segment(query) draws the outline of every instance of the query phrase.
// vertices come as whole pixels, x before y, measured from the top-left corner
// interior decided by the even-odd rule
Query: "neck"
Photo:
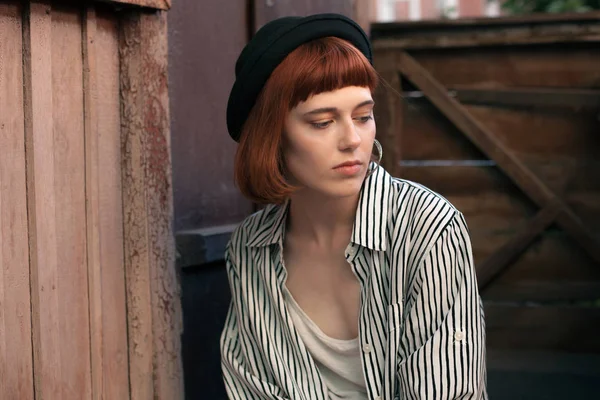
[[[358,193],[354,196],[342,198],[333,198],[324,196],[308,190],[300,190],[291,195],[288,221],[287,234],[303,241],[307,241],[317,247],[325,249],[344,248],[350,241],[359,199]]]

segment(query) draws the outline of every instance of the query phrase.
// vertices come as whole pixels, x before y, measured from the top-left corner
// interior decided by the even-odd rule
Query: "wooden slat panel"
[[[498,230],[504,229],[533,213],[536,209],[531,201],[494,166],[480,166],[475,162],[467,161],[463,162],[429,161],[411,162],[405,161],[399,171],[399,177],[421,183],[435,191],[456,202],[455,206],[469,217],[476,218],[471,220],[474,229],[491,225]],[[588,229],[600,234],[600,183],[596,177],[600,175],[600,165],[594,161],[589,162],[568,160],[547,161],[542,158],[520,156],[524,163],[564,201],[583,222]],[[438,166],[429,166],[437,162]],[[481,225],[477,219],[482,219]]]
[[[600,308],[534,306],[530,307],[524,306],[509,306],[490,304],[485,304],[487,339],[487,346],[498,349],[506,348],[517,349],[546,349],[556,351],[583,352],[600,352],[600,343],[597,339],[597,334],[600,329]]]
[[[118,21],[114,13],[98,11],[96,22],[97,27],[94,41],[96,56],[97,102],[98,156],[100,173],[98,178],[99,190],[99,215],[101,216],[99,226],[100,242],[103,331],[102,342],[103,376],[103,391],[105,399],[129,399],[129,387],[125,283],[123,243],[123,198],[121,180],[121,139],[119,86]]]
[[[596,265],[586,253],[582,252],[579,246],[566,234],[551,228],[541,234],[515,262],[496,280],[495,284],[510,284],[529,281],[555,282],[586,281],[591,283],[600,281],[600,273]],[[516,232],[472,232],[473,250],[476,267],[506,243],[511,240]]]
[[[485,155],[474,145],[444,116],[425,98],[412,98],[406,97],[402,104],[402,109],[405,117],[402,126],[398,129],[399,133],[395,136],[398,141],[402,160],[458,160],[462,159],[475,160],[488,159]]]
[[[480,289],[484,290],[497,276],[505,272],[506,268],[525,251],[528,247],[550,224],[556,216],[559,210],[559,206],[555,203],[551,203],[538,212],[535,216],[527,220],[525,226],[517,231],[510,240],[503,245],[481,263],[477,266],[477,278]]]
[[[127,13],[121,21],[120,49],[123,189],[126,285],[127,289],[131,396],[132,400],[153,398],[160,400],[176,399],[183,397],[180,344],[180,337],[182,325],[178,283],[176,278],[172,224],[171,164],[167,78],[167,48],[166,15],[162,13]]]
[[[600,159],[600,124],[595,111],[583,110],[576,112],[565,110],[518,108],[507,108],[488,106],[470,106],[464,107],[474,116],[485,124],[508,148],[521,154],[541,156],[548,160],[565,158],[595,160]],[[458,129],[427,100],[423,98],[407,98],[404,104],[405,122],[402,127],[399,137],[402,158],[411,160],[430,159],[485,159],[482,153],[462,135]]]
[[[584,110],[580,112],[562,111],[549,109],[545,110],[539,109],[534,110],[525,108],[515,109],[480,106],[467,106],[466,109],[476,118],[481,121],[485,121],[486,126],[510,149],[522,154],[543,156],[548,158],[557,157],[561,159],[596,160],[600,159],[600,121],[597,115],[597,110]]]
[[[447,87],[458,85],[468,85],[474,87],[534,87],[600,89],[600,54],[597,50],[597,45],[570,44],[572,45],[538,46],[522,46],[503,49],[493,48],[437,49],[429,51],[417,51],[411,52],[423,67],[427,69],[440,83]],[[568,59],[568,62],[557,62],[558,59]]]
[[[57,252],[57,284],[59,320],[61,376],[61,398],[71,398],[86,399],[91,398],[90,331],[87,263],[85,183],[85,149],[84,145],[82,31],[81,11],[79,7],[64,7],[52,6],[51,47],[53,114],[52,120],[54,143],[54,181]]]
[[[541,181],[487,128],[480,121],[475,118],[459,103],[447,94],[443,86],[433,78],[431,74],[411,56],[403,52],[399,57],[398,69],[423,91],[426,95],[457,127],[492,160],[496,161],[498,165],[538,206],[543,207],[549,202],[561,202],[554,193]],[[598,241],[584,225],[571,209],[561,204],[561,211],[556,219],[560,226],[571,234],[588,253],[592,257],[600,263],[600,246]]]
[[[490,256],[514,236],[538,210],[496,167],[449,166],[427,167],[405,167],[400,168],[400,177],[418,182],[442,194],[464,214],[471,232],[475,260],[477,265]],[[567,279],[600,281],[600,272],[593,262],[568,235],[558,228],[554,228],[542,234],[542,239],[535,242],[499,280],[508,284],[525,279]],[[565,196],[565,200],[596,234],[600,234],[600,193],[588,190],[589,182],[573,180],[573,191],[569,191]]]
[[[28,241],[26,185],[24,116],[23,103],[23,77],[21,7],[15,0],[0,5],[0,78],[0,397],[8,399],[33,400],[33,361],[32,357]]]

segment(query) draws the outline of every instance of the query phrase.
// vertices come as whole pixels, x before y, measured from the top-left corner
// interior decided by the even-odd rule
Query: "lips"
[[[356,165],[360,165],[363,163],[358,160],[354,160],[352,161],[348,161],[341,164],[335,166],[334,169],[340,168],[343,167],[347,167]]]

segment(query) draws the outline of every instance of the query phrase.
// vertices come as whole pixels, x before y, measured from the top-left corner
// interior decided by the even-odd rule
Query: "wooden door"
[[[181,325],[173,246],[167,77],[166,18],[164,12],[121,4],[116,9],[110,2],[38,1],[26,2],[10,0],[0,2],[0,209],[0,397],[4,399],[177,399],[183,396],[179,338]],[[124,2],[166,8],[168,2],[139,2]]]

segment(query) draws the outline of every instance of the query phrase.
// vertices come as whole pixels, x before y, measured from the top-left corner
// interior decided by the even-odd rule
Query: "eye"
[[[310,123],[313,128],[318,129],[324,129],[328,127],[333,121],[329,120],[330,121],[320,122]]]
[[[358,121],[362,123],[366,123],[373,119],[373,116],[371,115],[366,115],[368,116],[364,116],[357,118]]]

